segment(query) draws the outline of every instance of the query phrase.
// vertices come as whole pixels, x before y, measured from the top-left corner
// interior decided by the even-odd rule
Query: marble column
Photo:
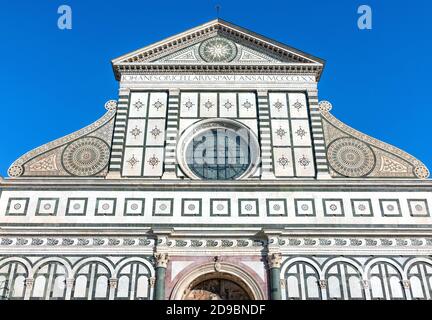
[[[156,262],[156,278],[154,295],[154,299],[157,300],[165,300],[165,282],[166,270],[168,262],[168,254],[166,253],[157,253],[155,254]]]
[[[27,278],[24,283],[25,287],[25,291],[24,300],[29,300],[30,298],[34,283],[34,279],[32,278]]]
[[[273,300],[281,300],[281,290],[280,279],[281,265],[282,257],[280,253],[270,253],[267,258],[270,270],[270,299]]]
[[[67,278],[65,281],[66,287],[65,300],[71,300],[72,296],[72,293],[73,287],[75,283],[75,279],[73,278]]]
[[[109,300],[114,300],[115,298],[115,292],[117,288],[118,284],[118,279],[114,278],[110,278],[112,279],[109,279]]]

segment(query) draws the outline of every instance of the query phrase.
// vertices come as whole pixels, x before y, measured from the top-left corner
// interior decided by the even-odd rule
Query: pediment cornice
[[[241,72],[252,72],[256,73],[265,72],[288,72],[313,74],[319,79],[324,66],[323,60],[273,40],[227,22],[220,19],[216,19],[207,23],[179,34],[145,47],[112,60],[113,69],[117,80],[119,80],[122,73],[174,71],[182,72],[186,71],[201,72],[218,71]],[[178,64],[154,62],[171,54],[185,49],[207,39],[216,36],[220,36],[232,40],[241,45],[253,49],[278,61],[274,63],[257,64],[251,63],[245,65],[236,62],[226,63],[209,63],[195,64],[178,62]]]

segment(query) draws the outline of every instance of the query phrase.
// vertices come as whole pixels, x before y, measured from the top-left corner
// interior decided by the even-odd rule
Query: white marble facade
[[[280,299],[432,299],[432,183],[428,180],[429,170],[417,159],[397,148],[361,133],[342,123],[331,114],[332,104],[319,100],[317,86],[324,64],[322,60],[221,20],[215,20],[113,60],[115,76],[119,83],[119,97],[106,103],[106,114],[88,127],[26,153],[11,165],[8,178],[0,179],[0,299],[156,299],[162,288],[155,288],[157,266],[167,268],[162,299],[181,298],[189,282],[210,277],[215,270],[243,284],[251,299],[269,299],[270,269],[278,268]],[[238,134],[235,139],[245,139],[257,147],[245,166],[230,166],[215,175],[208,169],[183,163],[191,140],[208,129],[246,130],[246,134]],[[243,152],[239,143],[235,152]]]

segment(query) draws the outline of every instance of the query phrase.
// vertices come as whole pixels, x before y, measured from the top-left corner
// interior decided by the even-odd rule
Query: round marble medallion
[[[360,177],[365,176],[371,172],[375,165],[375,157],[371,148],[366,144],[356,139],[350,138],[340,138],[331,143],[328,148],[327,156],[330,166],[338,173],[344,176],[351,177]]]
[[[83,137],[69,144],[65,149],[62,156],[63,167],[71,174],[77,176],[91,176],[96,174],[103,170],[107,165],[109,161],[110,149],[106,142],[96,137]]]
[[[237,53],[237,48],[234,42],[221,37],[214,37],[204,41],[200,44],[199,51],[201,58],[207,62],[230,62],[236,57]]]

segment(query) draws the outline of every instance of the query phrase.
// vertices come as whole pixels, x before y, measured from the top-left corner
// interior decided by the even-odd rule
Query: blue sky
[[[431,1],[368,0],[360,1],[343,0],[275,1],[236,1],[230,0],[161,1],[43,0],[35,1],[4,1],[0,6],[0,60],[2,64],[0,82],[2,121],[0,128],[0,175],[5,176],[9,165],[22,154],[38,146],[79,129],[93,122],[105,112],[103,105],[107,100],[116,98],[118,85],[113,76],[110,60],[121,55],[206,22],[215,18],[215,4],[221,4],[220,17],[228,21],[325,59],[327,63],[319,85],[319,97],[333,102],[333,114],[350,126],[409,152],[432,168],[431,128],[430,121],[432,114],[430,99],[431,73],[432,25],[430,21]],[[357,26],[357,8],[363,4],[370,5],[373,11],[373,30],[359,30]],[[63,4],[71,6],[73,13],[73,30],[57,29],[57,8]]]

